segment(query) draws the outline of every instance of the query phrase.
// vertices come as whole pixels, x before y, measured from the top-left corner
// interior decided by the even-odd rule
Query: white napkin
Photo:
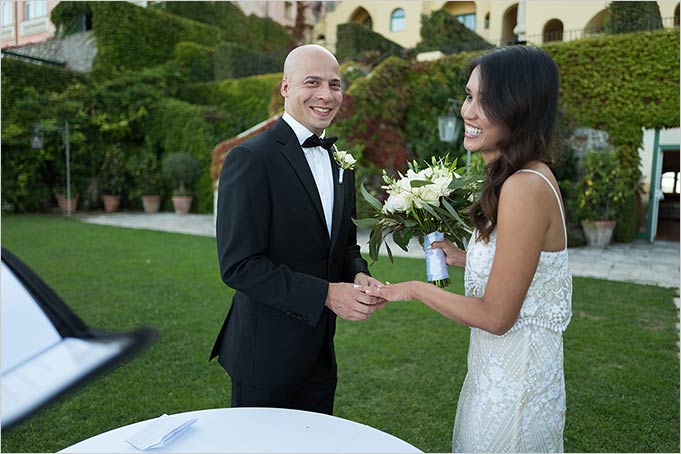
[[[182,433],[191,425],[197,421],[197,419],[182,420],[181,418],[171,418],[164,414],[125,440],[130,444],[136,448],[143,451],[162,447],[168,444]]]

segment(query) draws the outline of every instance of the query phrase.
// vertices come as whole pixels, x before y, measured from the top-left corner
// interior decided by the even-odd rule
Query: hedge
[[[216,141],[213,145],[220,141],[228,139],[249,128],[263,121],[283,107],[283,101],[278,89],[282,76],[280,72],[277,74],[260,75],[239,79],[230,79],[219,82],[189,84],[180,90],[178,98],[194,104],[212,106],[208,113],[208,121],[213,124],[216,132]]]
[[[193,89],[191,85],[185,90],[184,99],[174,99],[181,83],[214,80],[215,49],[222,36],[242,39],[240,44],[248,44],[265,52],[275,52],[281,55],[272,70],[280,71],[285,53],[293,42],[285,29],[269,20],[246,16],[229,3],[192,3],[184,7],[205,11],[238,11],[236,18],[247,27],[226,27],[227,33],[223,35],[224,22],[215,22],[220,28],[167,12],[161,7],[142,8],[127,2],[60,2],[51,15],[62,30],[69,31],[69,24],[85,15],[92,18],[99,49],[93,73],[88,75],[7,59],[3,61],[3,159],[2,208],[18,211],[33,211],[48,208],[53,203],[51,191],[63,178],[63,146],[57,132],[49,133],[41,150],[27,152],[32,125],[36,120],[61,125],[65,105],[71,109],[66,116],[72,123],[72,153],[84,167],[72,162],[72,174],[82,191],[99,166],[105,144],[119,144],[131,160],[141,149],[160,157],[169,152],[186,151],[198,157],[205,171],[197,189],[195,210],[205,212],[212,211],[212,193],[209,172],[210,152],[216,143],[268,118],[271,110],[281,110],[281,98],[278,94],[279,74],[225,81],[223,85],[209,84]],[[125,193],[133,194],[136,182],[129,178]],[[67,87],[72,88],[69,100],[58,94]],[[208,88],[209,97],[201,91]],[[234,65],[245,66],[241,60]],[[88,84],[87,90],[78,85]],[[181,6],[173,4],[168,10]]]
[[[663,28],[662,19],[660,12],[658,3],[651,1],[628,1],[626,2],[612,2],[608,7],[608,15],[605,26],[605,32],[612,34],[658,29]]]
[[[61,1],[52,10],[50,14],[50,20],[57,28],[59,33],[62,37],[70,34],[80,32],[82,23],[81,22],[83,15],[92,20],[92,2],[88,1]]]
[[[70,87],[86,83],[86,77],[82,74],[56,66],[46,65],[38,65],[10,57],[4,57],[2,63],[2,95],[0,99],[2,108],[2,129],[1,178],[2,210],[9,209],[19,211],[34,211],[43,210],[53,202],[52,187],[57,184],[63,184],[64,148],[61,135],[55,131],[45,131],[44,136],[44,146],[36,151],[30,147],[30,136],[33,130],[33,124],[42,120],[42,115],[58,107],[50,101],[56,99],[51,93],[62,93]],[[72,155],[80,158],[78,149],[75,145],[81,138],[75,129],[72,139],[73,144]],[[67,109],[73,107],[68,103],[58,108]],[[56,98],[63,103],[61,97]]]
[[[148,126],[148,131],[145,137],[145,142],[148,147],[160,149],[160,157],[177,152],[186,152],[196,157],[199,161],[201,169],[201,175],[195,189],[194,200],[192,209],[199,212],[212,212],[212,183],[209,172],[210,162],[210,152],[215,143],[212,126],[204,119],[204,108],[171,98],[166,98],[160,102],[152,112]],[[173,188],[166,188],[167,194],[171,193]]]
[[[347,60],[354,60],[363,63],[373,63],[389,55],[401,55],[406,51],[403,47],[360,24],[349,22],[350,23],[338,24],[337,31],[336,56],[339,62],[343,62]]]
[[[574,117],[578,125],[601,129],[609,132],[621,163],[628,171],[632,195],[640,177],[638,148],[642,139],[642,128],[670,128],[679,126],[679,33],[677,29],[616,35],[546,45],[545,49],[555,60],[561,72],[561,105],[568,117]],[[370,78],[357,79],[347,92],[342,113],[336,126],[351,145],[363,147],[365,157],[377,168],[400,168],[401,160],[417,157],[422,159],[432,154],[444,154],[447,148],[462,149],[437,141],[436,116],[446,111],[447,97],[463,100],[462,89],[466,81],[459,77],[465,73],[470,59],[480,52],[454,54],[434,62],[422,63],[391,58],[375,68]],[[617,241],[631,241],[635,233],[635,194],[620,206],[616,236]]]
[[[216,47],[215,62],[215,80],[219,81],[221,80],[239,78],[260,74],[266,74],[281,71],[287,52],[262,53],[245,46],[226,42],[222,42]]]
[[[489,49],[494,46],[472,31],[468,29],[453,15],[445,10],[439,10],[428,16],[422,14],[421,23],[421,33],[422,40],[416,47],[416,53],[438,50],[446,54],[451,54],[459,52]]]
[[[2,80],[2,95],[1,99],[3,114],[7,113],[10,106],[15,104],[17,96],[27,87],[33,87],[40,93],[51,91],[61,92],[74,83],[84,83],[87,79],[87,75],[58,66],[52,65],[40,65],[7,55],[3,57],[1,74]]]
[[[286,51],[295,46],[295,42],[286,28],[268,18],[260,18],[254,15],[246,16],[234,2],[219,1],[215,2],[201,1],[170,1],[150,4],[150,8],[169,13],[219,28],[221,32],[221,37],[223,41],[236,43],[256,51],[264,52],[281,51]]]
[[[552,56],[560,68],[561,78],[561,104],[579,119],[579,125],[607,131],[617,151],[621,165],[628,170],[628,183],[632,195],[620,204],[615,235],[617,241],[627,242],[632,240],[636,232],[636,188],[641,177],[639,168],[640,160],[638,149],[642,143],[642,128],[673,128],[679,126],[679,27],[664,30],[613,35],[545,45],[544,49]]]
[[[168,64],[176,68],[191,82],[202,82],[215,80],[215,70],[214,65],[215,47],[207,46],[191,42],[186,42],[182,41],[175,46],[174,57]]]
[[[93,18],[93,27],[98,50],[92,69],[97,77],[111,78],[123,70],[135,70],[159,65],[172,58],[177,43],[187,41],[215,47],[221,36],[221,29],[148,8],[143,8],[128,2],[89,2]],[[53,11],[53,16],[63,22],[70,19],[65,11],[75,14],[81,10],[70,7],[68,2],[60,2]]]

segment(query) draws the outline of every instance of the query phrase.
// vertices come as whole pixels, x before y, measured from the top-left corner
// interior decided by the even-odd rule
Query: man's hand
[[[382,287],[384,284],[376,279],[362,272],[356,274],[354,280],[354,284],[362,286],[369,287],[373,286]]]
[[[362,290],[359,284],[339,283],[329,283],[329,286],[325,305],[340,317],[346,320],[363,320],[367,318],[374,312],[382,308],[387,304],[383,298],[376,297],[368,295]],[[370,277],[365,275],[367,278],[372,279]]]

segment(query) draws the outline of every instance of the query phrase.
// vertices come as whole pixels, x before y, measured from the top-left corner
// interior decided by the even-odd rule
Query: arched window
[[[609,12],[607,8],[598,13],[590,19],[585,28],[584,32],[585,36],[602,33],[604,29],[605,25],[605,21],[608,16]]]
[[[516,3],[507,8],[503,15],[502,26],[502,34],[501,41],[502,45],[511,45],[518,41],[518,37],[513,31],[517,24],[518,3]]]
[[[393,11],[391,15],[390,30],[392,32],[398,32],[406,30],[406,18],[404,10],[402,8],[398,8]]]
[[[677,5],[674,12],[674,26],[678,27],[680,24],[680,5]]]
[[[0,26],[5,27],[3,26],[8,26],[13,24],[12,1],[8,0],[2,0],[1,5]]]
[[[543,32],[543,42],[563,41],[563,22],[557,19],[552,19],[547,22],[544,27]]]
[[[484,28],[485,30],[489,30],[490,24],[490,13],[488,13],[485,15],[484,22]]]
[[[476,26],[476,6],[474,1],[448,1],[442,8],[451,14],[455,16],[457,20],[470,30],[475,30]]]
[[[351,16],[349,21],[352,22],[358,23],[366,27],[371,30],[373,27],[372,19],[367,10],[361,7],[358,7]]]

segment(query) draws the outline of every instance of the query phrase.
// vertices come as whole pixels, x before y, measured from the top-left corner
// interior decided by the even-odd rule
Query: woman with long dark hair
[[[423,282],[411,281],[365,290],[371,294],[393,301],[417,299],[448,318],[471,328],[467,375],[459,397],[452,444],[453,452],[562,452],[565,415],[565,395],[562,334],[571,319],[572,277],[568,266],[567,237],[563,205],[556,180],[550,169],[552,139],[556,123],[559,76],[554,61],[540,48],[518,46],[494,50],[473,61],[466,89],[467,97],[460,111],[465,125],[464,147],[480,153],[486,162],[487,178],[480,197],[471,207],[470,214],[475,231],[466,252],[446,240],[432,245],[444,249],[448,265],[465,267],[465,297]]]

